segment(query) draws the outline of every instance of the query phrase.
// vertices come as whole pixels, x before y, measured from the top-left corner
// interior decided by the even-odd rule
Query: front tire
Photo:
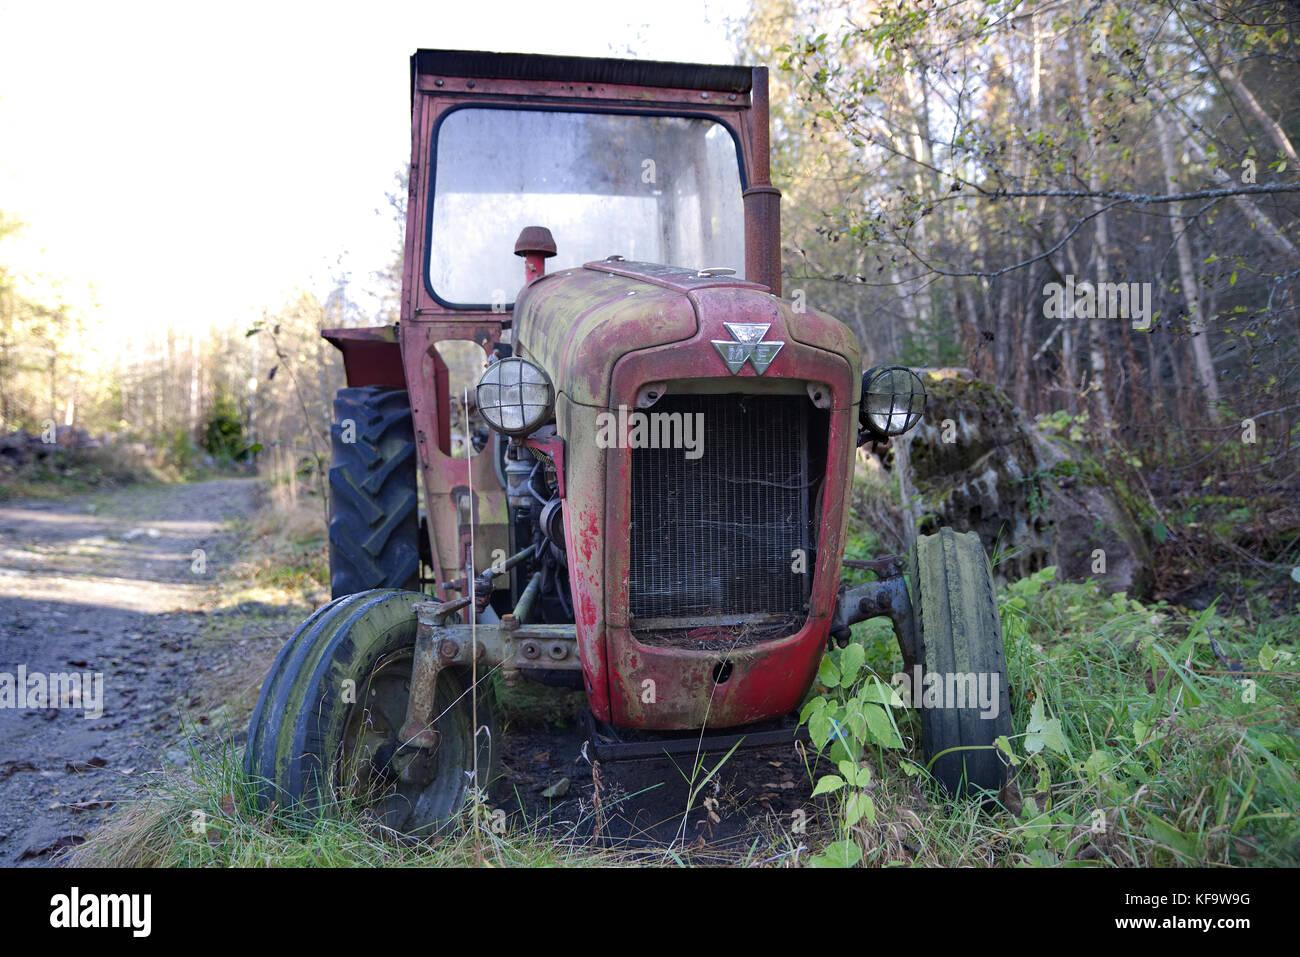
[[[248,729],[244,768],[262,810],[277,805],[320,817],[347,800],[368,808],[383,825],[408,838],[432,835],[463,807],[474,784],[485,790],[494,776],[499,734],[491,682],[480,675],[475,716],[469,676],[464,669],[446,669],[439,676],[435,694],[437,748],[406,748],[397,735],[405,717],[417,623],[411,604],[423,597],[417,593],[380,589],[336,599],[309,618],[282,649],[265,681]],[[473,777],[477,750],[478,778]]]
[[[949,675],[975,674],[975,688],[992,690],[991,683],[996,682],[996,695],[988,694],[989,704],[996,704],[996,713],[986,717],[979,706],[957,708],[953,700],[944,700],[941,707],[921,707],[922,745],[927,761],[934,759],[930,772],[951,795],[972,796],[982,789],[996,792],[1005,784],[1007,767],[995,745],[996,737],[1012,734],[1004,649],[990,562],[976,532],[959,534],[944,526],[936,535],[919,536],[911,557],[911,590],[917,663],[922,667],[922,682],[928,674],[945,681]]]

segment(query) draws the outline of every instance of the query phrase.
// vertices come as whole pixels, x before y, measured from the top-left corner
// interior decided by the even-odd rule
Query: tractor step
[[[788,746],[792,747],[798,742],[809,742],[807,727],[799,724],[796,715],[788,715],[783,718],[747,727],[702,735],[697,731],[669,732],[653,732],[621,731],[596,719],[589,709],[584,708],[578,718],[589,743],[591,756],[602,762],[648,760],[684,754],[725,753],[732,749],[743,750]]]

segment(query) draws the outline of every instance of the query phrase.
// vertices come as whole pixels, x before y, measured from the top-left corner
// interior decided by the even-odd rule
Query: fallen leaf
[[[570,786],[570,778],[564,777],[555,783],[541,792],[541,796],[549,799],[564,797],[568,793]]]
[[[1023,808],[1023,800],[1014,776],[1010,776],[998,794],[999,800],[1009,813],[1016,817],[1021,815]]]

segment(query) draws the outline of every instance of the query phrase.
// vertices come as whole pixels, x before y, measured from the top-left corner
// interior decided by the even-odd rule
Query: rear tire
[[[331,427],[332,447],[329,541],[331,596],[335,598],[376,588],[418,589],[420,561],[415,444],[409,398],[406,390],[371,386],[338,390],[334,403],[334,423]]]
[[[994,744],[996,737],[1012,733],[1004,650],[990,562],[976,532],[960,534],[945,526],[935,535],[919,536],[911,557],[911,592],[918,661],[923,675],[976,674],[976,688],[988,688],[985,682],[997,681],[996,716],[983,717],[979,706],[955,708],[952,701],[944,701],[945,707],[920,707],[923,748],[927,761],[946,751],[931,767],[931,773],[950,794],[970,796],[982,789],[998,792],[1006,781],[1007,766]],[[977,750],[948,751],[953,748],[973,748]]]
[[[384,589],[338,598],[312,615],[283,647],[266,679],[248,729],[243,772],[253,785],[257,805],[264,810],[276,805],[310,817],[329,814],[343,800],[368,808],[380,823],[408,839],[432,835],[464,806],[474,783],[485,791],[495,776],[500,735],[491,680],[480,676],[476,716],[467,669],[442,670],[435,693],[437,748],[421,750],[403,746],[398,734],[405,717],[417,623],[411,604],[423,598],[420,594]],[[478,779],[473,773],[477,743]]]

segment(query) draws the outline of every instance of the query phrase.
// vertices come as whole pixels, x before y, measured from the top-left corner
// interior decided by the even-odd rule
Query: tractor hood
[[[793,342],[841,357],[852,370],[860,368],[859,346],[853,333],[835,318],[776,298],[765,286],[726,275],[647,263],[603,261],[543,276],[523,289],[513,311],[516,353],[542,366],[551,377],[557,393],[580,405],[610,407],[613,367],[628,353],[679,343],[697,353],[691,375],[701,377],[749,376],[786,377],[795,371],[794,350],[783,345],[761,374],[751,361],[732,374],[721,350],[711,343],[734,339],[726,323],[769,324],[765,341]]]
[[[598,719],[620,726],[667,730],[742,725],[792,711],[812,680],[825,644],[838,585],[861,385],[861,362],[856,337],[836,319],[777,298],[763,285],[695,270],[617,261],[596,263],[538,278],[523,289],[515,308],[515,353],[545,368],[555,388],[556,436],[543,441],[542,451],[557,454],[567,559],[578,642],[590,706]],[[755,544],[735,561],[784,579],[791,555],[809,557],[806,600],[790,603],[784,633],[729,654],[727,680],[719,678],[719,650],[733,641],[726,622],[711,614],[687,622],[670,609],[691,604],[689,592],[718,579],[695,549],[637,537],[667,521],[676,527],[761,528],[756,538],[808,532],[801,546]],[[608,416],[632,410],[692,406],[709,440],[698,447],[699,473],[684,444],[660,463],[629,442],[612,441]],[[688,481],[714,482],[723,471],[733,478],[732,494],[710,493],[709,514],[635,515],[653,501],[687,502],[700,493]],[[673,576],[666,616],[651,615],[633,602],[654,591],[653,568],[668,562],[699,569]],[[790,501],[772,499],[772,476],[784,468],[775,457],[787,453],[814,479],[807,485],[781,485]],[[760,436],[726,411],[743,408],[747,395],[771,411],[770,433]],[[707,647],[666,644],[654,637],[670,618]],[[770,598],[759,585],[734,601],[737,613],[765,612]],[[699,534],[723,551],[731,547],[707,529]]]

